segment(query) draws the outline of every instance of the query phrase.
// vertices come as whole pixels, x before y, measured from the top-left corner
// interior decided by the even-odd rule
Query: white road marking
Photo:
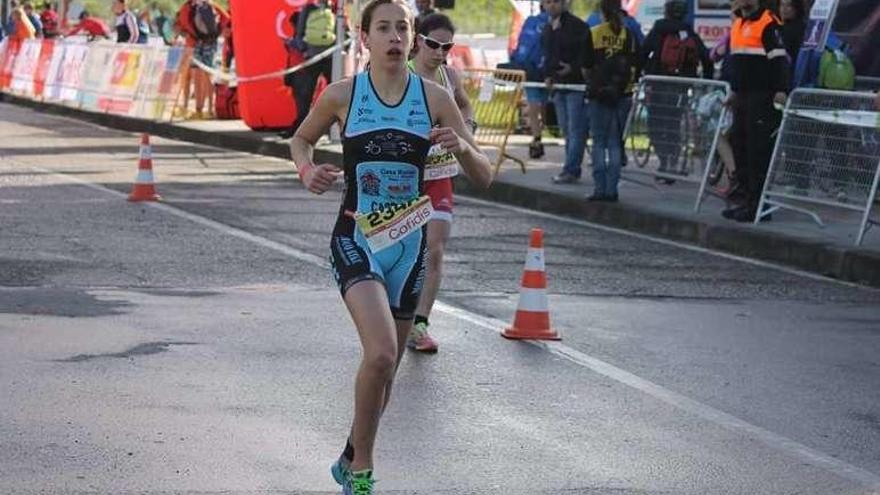
[[[728,429],[744,433],[762,442],[775,449],[797,457],[808,463],[825,469],[839,476],[862,484],[875,490],[880,490],[880,477],[876,474],[850,464],[788,438],[747,422],[734,416],[685,396],[558,342],[527,341],[529,343],[601,375],[638,390],[654,398]],[[497,319],[485,317],[438,301],[434,306],[436,310],[494,332],[505,327],[507,323]]]
[[[552,354],[644,393],[656,399],[730,430],[746,434],[779,451],[800,459],[805,462],[824,469],[842,478],[856,482],[874,490],[880,490],[880,475],[870,472],[788,438],[747,422],[734,416],[685,396],[558,342],[542,342],[528,341]],[[192,213],[161,203],[145,202],[144,205],[232,236],[271,249],[298,260],[326,269],[329,263],[323,258]],[[506,322],[481,315],[437,301],[434,307],[441,312],[495,333],[506,326]],[[39,167],[30,168],[124,199],[128,196],[122,193],[79,178]],[[595,226],[604,230],[615,231],[601,226]]]

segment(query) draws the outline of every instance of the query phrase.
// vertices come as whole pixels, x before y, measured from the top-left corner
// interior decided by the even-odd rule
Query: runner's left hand
[[[432,129],[430,136],[432,143],[440,144],[443,149],[454,154],[460,153],[466,149],[466,144],[463,142],[461,137],[450,127],[442,127],[438,128]]]

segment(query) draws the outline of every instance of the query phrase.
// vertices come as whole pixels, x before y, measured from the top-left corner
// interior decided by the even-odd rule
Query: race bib
[[[429,150],[426,162],[424,174],[424,180],[428,181],[453,177],[459,174],[459,167],[457,161],[452,153],[444,150],[440,144],[434,144]]]
[[[386,208],[368,213],[354,215],[357,225],[368,242],[371,252],[376,253],[395,244],[427,224],[434,212],[429,196],[422,196],[408,202],[390,206]]]

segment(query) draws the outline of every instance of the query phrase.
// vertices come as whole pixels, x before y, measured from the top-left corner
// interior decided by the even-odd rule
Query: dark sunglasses
[[[440,42],[421,33],[420,36],[428,48],[435,50],[438,48],[445,52],[449,52],[454,45],[454,42]]]

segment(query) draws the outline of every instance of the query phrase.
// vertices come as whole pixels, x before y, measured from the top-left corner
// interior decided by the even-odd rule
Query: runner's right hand
[[[330,164],[322,164],[309,167],[301,176],[303,183],[310,192],[317,194],[321,194],[327,191],[338,178],[342,176],[343,171],[334,165]]]

